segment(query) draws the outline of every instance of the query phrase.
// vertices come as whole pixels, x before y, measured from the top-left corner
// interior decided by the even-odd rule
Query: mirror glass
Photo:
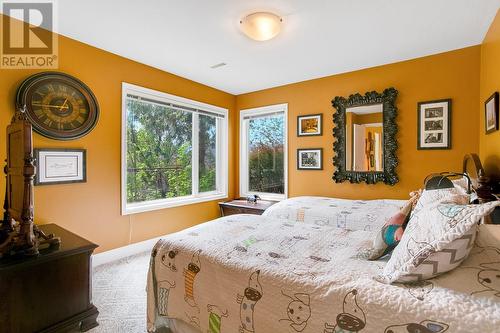
[[[345,119],[346,129],[345,127],[346,139],[346,171],[361,171],[366,172],[383,171],[384,167],[383,162],[384,151],[383,150],[383,103],[346,108]]]

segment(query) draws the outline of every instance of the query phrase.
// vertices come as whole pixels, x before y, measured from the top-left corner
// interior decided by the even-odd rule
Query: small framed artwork
[[[313,114],[311,115],[299,115],[297,118],[297,136],[322,136],[322,114]]]
[[[451,149],[451,99],[445,99],[418,103],[418,131],[417,135],[418,149]]]
[[[499,129],[499,94],[500,93],[496,92],[486,100],[485,105],[485,125],[486,135]]]
[[[35,185],[41,185],[60,184],[71,183],[86,182],[86,149],[65,149],[39,148],[34,150],[37,169],[35,179]]]
[[[315,148],[311,149],[297,149],[297,170],[323,170],[322,155],[323,148]]]

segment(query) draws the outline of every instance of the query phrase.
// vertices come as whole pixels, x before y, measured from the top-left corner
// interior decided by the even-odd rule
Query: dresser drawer
[[[223,216],[225,216],[237,214],[249,214],[260,215],[264,212],[263,211],[258,209],[254,209],[238,207],[230,207],[232,206],[221,205],[221,212]]]
[[[490,216],[491,222],[493,224],[499,224],[500,226],[500,206],[498,207],[496,207],[493,212],[492,212]]]

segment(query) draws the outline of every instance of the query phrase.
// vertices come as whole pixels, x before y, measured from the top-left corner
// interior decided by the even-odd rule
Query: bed
[[[401,206],[402,201],[390,200],[355,201],[315,197],[301,197],[283,201],[263,216],[249,215],[232,215],[214,220],[165,237],[158,242],[152,252],[148,277],[148,332],[196,333],[203,332],[215,333],[318,332],[332,333],[345,332],[495,332],[500,326],[500,240],[492,237],[487,225],[482,226],[470,255],[459,268],[433,279],[412,284],[383,284],[376,280],[383,269],[384,261],[366,261],[375,230]]]
[[[370,332],[405,332],[404,327],[419,325],[430,328],[428,332],[493,332],[500,327],[500,279],[493,273],[500,274],[500,249],[490,244],[482,244],[480,236],[471,255],[461,267],[450,273],[421,284],[409,285],[386,285],[373,280],[383,268],[383,262],[365,260],[364,251],[368,246],[369,232],[362,230],[350,230],[327,226],[283,222],[264,217],[257,218],[253,215],[235,215],[209,222],[166,237],[155,246],[151,262],[148,291],[148,327],[151,331],[170,324],[169,318],[189,324],[191,332],[353,332],[364,330]],[[487,276],[493,283],[485,283]]]

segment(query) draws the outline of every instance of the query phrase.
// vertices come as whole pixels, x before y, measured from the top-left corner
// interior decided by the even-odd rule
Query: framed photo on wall
[[[423,102],[418,103],[418,116],[417,149],[451,149],[451,99],[440,100]]]
[[[35,185],[41,185],[60,184],[86,182],[86,149],[64,149],[42,148],[34,149],[36,161],[36,168]]]
[[[500,93],[496,92],[488,98],[485,103],[485,127],[486,135],[499,129],[499,94]]]
[[[297,118],[297,136],[322,136],[322,114],[313,114],[311,115],[299,115]]]
[[[323,170],[322,154],[323,148],[313,148],[311,149],[297,149],[297,170]]]

